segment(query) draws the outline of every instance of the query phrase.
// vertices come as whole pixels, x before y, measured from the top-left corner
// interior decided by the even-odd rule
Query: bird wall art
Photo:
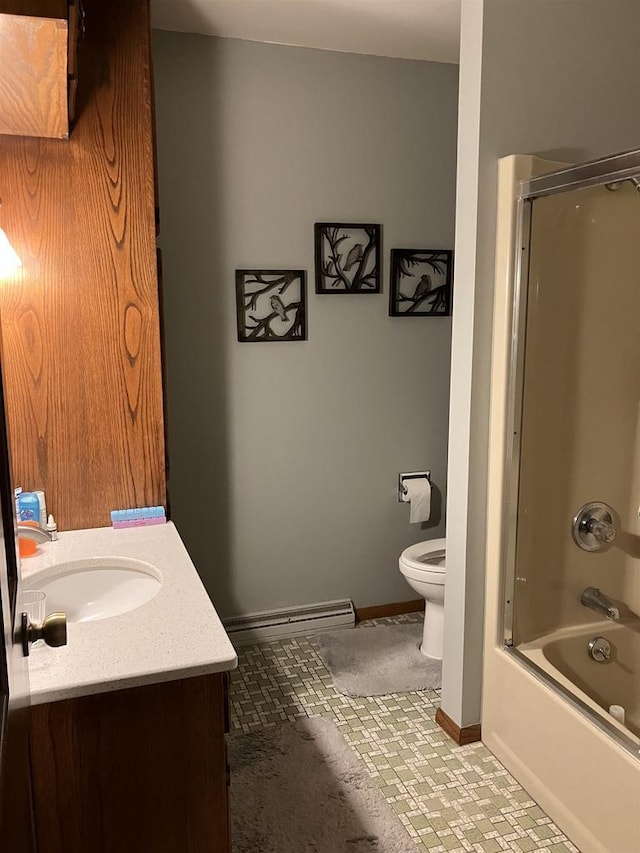
[[[315,223],[315,262],[316,292],[320,294],[335,293],[380,293],[380,271],[381,257],[380,244],[381,226],[343,223]]]
[[[390,316],[448,316],[451,312],[451,289],[453,254],[452,250],[391,249],[391,280],[389,310]]]
[[[236,300],[238,340],[242,342],[306,341],[307,333],[306,308],[306,272],[302,270],[236,270]]]

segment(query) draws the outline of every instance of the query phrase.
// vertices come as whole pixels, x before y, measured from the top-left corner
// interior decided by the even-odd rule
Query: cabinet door
[[[14,2],[8,4],[0,0],[0,134],[68,139],[69,133],[67,75],[68,31],[66,8],[62,18],[48,17],[36,17],[26,14],[5,14],[6,9],[21,5]]]
[[[222,674],[212,674],[33,706],[31,744],[35,813],[39,853],[226,853],[230,850],[224,719],[224,695]]]

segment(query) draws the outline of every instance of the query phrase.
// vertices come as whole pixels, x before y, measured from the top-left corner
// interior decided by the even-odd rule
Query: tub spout
[[[616,621],[620,619],[620,614],[618,608],[614,606],[610,600],[598,588],[592,587],[588,587],[582,592],[581,599],[581,604],[605,616],[609,619]]]

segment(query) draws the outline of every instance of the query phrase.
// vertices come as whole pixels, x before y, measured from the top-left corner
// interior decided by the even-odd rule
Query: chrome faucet
[[[615,621],[620,619],[620,614],[618,608],[614,606],[610,600],[598,588],[592,587],[587,587],[582,593],[580,600],[581,604],[605,616],[609,619]]]
[[[54,536],[52,532],[39,525],[31,524],[23,524],[17,523],[17,531],[18,535],[36,542],[41,543],[49,541],[54,541]]]

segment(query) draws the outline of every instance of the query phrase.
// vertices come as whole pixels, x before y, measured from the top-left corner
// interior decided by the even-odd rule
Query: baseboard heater
[[[355,611],[351,600],[339,600],[277,610],[267,611],[224,619],[223,624],[233,644],[238,645],[321,632],[338,628],[355,627]]]

